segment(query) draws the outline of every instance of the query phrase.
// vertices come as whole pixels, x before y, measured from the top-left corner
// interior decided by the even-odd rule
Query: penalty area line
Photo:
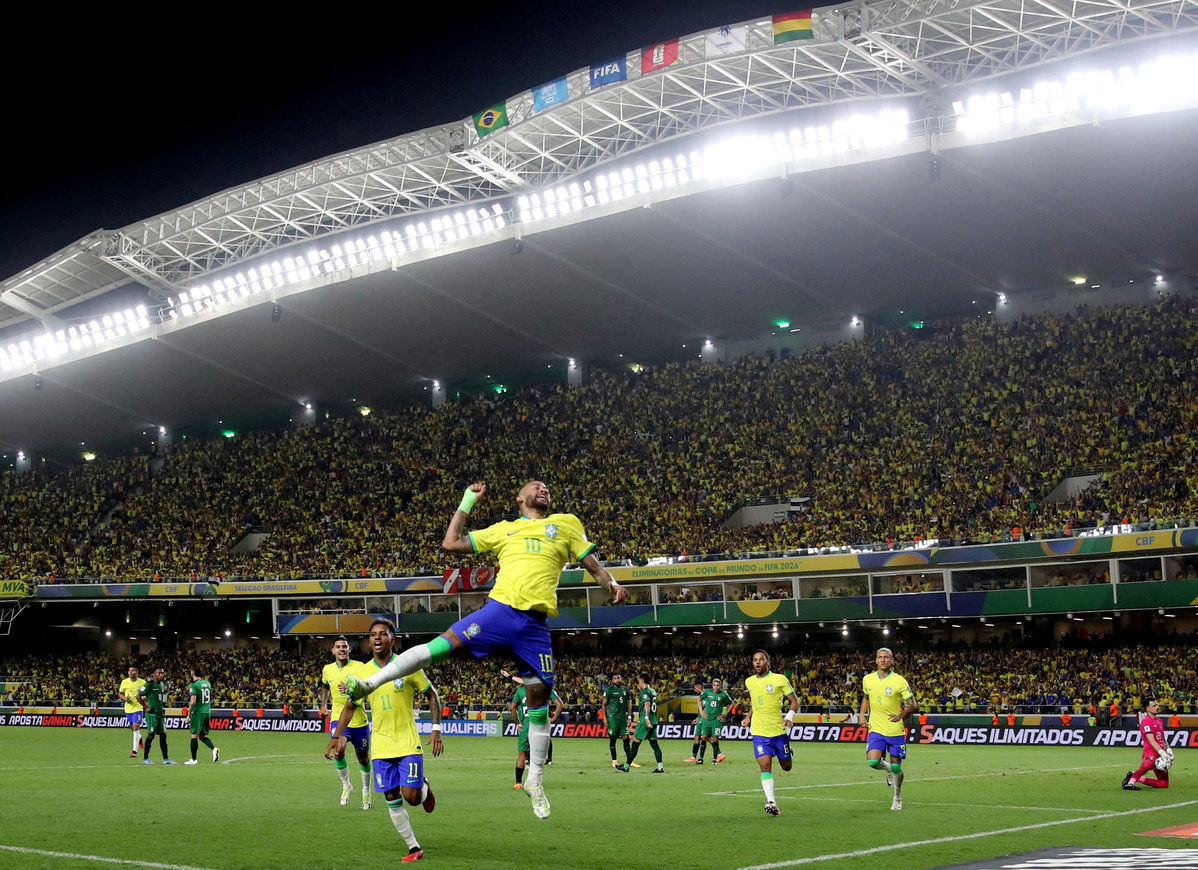
[[[207,870],[207,868],[200,868],[183,865],[171,864],[130,859],[116,858],[83,854],[53,851],[31,848],[11,846],[0,844],[0,850],[22,854],[64,859],[90,861],[102,863],[124,865],[136,867],[154,868],[154,870]]]
[[[848,859],[904,849],[1010,834],[1076,823],[1128,816],[1190,806],[1198,804],[1198,799],[1172,804],[1124,811],[1103,813],[1070,819],[1058,820],[1002,829],[888,845],[865,849],[748,866],[738,870],[775,870],[826,861]]]

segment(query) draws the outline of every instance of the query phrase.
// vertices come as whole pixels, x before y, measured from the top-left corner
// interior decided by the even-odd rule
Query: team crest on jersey
[[[772,684],[767,684],[765,688],[766,688],[767,695],[768,694],[772,694],[774,691],[774,685]]]
[[[545,528],[545,533],[546,537],[551,539],[556,538],[558,530],[557,524],[547,524]]]
[[[468,638],[472,638],[478,635],[481,631],[481,626],[477,623],[471,623],[466,629],[465,633]]]
[[[393,681],[393,686],[396,691],[402,690],[406,678],[402,677]]]
[[[893,688],[889,686],[887,686],[884,691],[884,694],[888,696],[892,694],[893,692]]]

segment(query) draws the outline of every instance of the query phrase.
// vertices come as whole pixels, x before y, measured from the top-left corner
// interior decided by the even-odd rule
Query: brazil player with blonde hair
[[[887,783],[893,787],[892,810],[902,810],[902,786],[905,775],[901,763],[906,758],[906,733],[904,719],[919,709],[906,679],[893,672],[894,656],[890,648],[880,648],[876,654],[876,671],[865,675],[862,682],[863,692],[859,721],[863,723],[868,721],[867,762],[870,767],[887,771]],[[891,757],[888,762],[883,756],[888,753]]]
[[[442,709],[438,693],[421,669],[413,673],[396,679],[380,681],[367,697],[372,711],[370,747],[376,791],[383,793],[393,825],[404,840],[410,851],[400,862],[415,862],[425,854],[414,833],[405,804],[422,805],[425,812],[434,812],[435,798],[424,772],[423,748],[416,724],[414,709],[418,692],[427,699],[431,714],[431,753],[438,757],[444,749],[441,733]],[[368,633],[374,657],[358,666],[358,673],[365,675],[380,673],[388,663],[394,661],[395,624],[381,617],[373,620]],[[348,699],[342,711],[325,752],[326,758],[344,755],[348,729],[361,703]]]
[[[530,762],[525,792],[529,795],[535,816],[543,819],[551,815],[542,780],[550,740],[549,701],[554,682],[554,661],[547,618],[557,615],[557,589],[563,567],[570,562],[580,562],[593,579],[611,593],[616,603],[624,600],[627,591],[601,566],[577,516],[552,512],[549,488],[542,481],[529,481],[520,488],[515,500],[519,515],[516,520],[499,522],[478,531],[466,532],[470,512],[487,491],[485,483],[473,483],[468,487],[446,530],[441,546],[446,552],[465,555],[492,551],[499,556],[499,568],[495,584],[484,607],[462,619],[433,641],[408,649],[374,675],[361,680],[351,674],[346,683],[350,696],[356,699],[386,681],[407,675],[466,650],[478,659],[493,654],[509,655],[517,661],[528,699]]]
[[[750,707],[742,723],[750,729],[754,750],[761,774],[761,784],[767,800],[764,810],[770,816],[781,815],[776,800],[772,766],[776,757],[782,770],[789,771],[793,764],[788,731],[798,710],[797,696],[786,676],[770,671],[770,656],[763,650],[757,650],[752,657],[753,674],[746,678],[745,687],[749,697]],[[783,716],[782,709],[784,703],[788,704],[787,712]]]

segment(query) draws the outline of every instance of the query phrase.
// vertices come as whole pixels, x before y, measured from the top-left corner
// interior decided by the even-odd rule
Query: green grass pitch
[[[555,762],[544,777],[554,811],[550,820],[536,820],[524,792],[512,790],[515,739],[449,737],[444,756],[426,762],[439,803],[431,816],[413,807],[412,822],[426,854],[420,867],[504,870],[517,866],[580,868],[647,867],[656,870],[734,870],[760,865],[830,868],[883,864],[890,870],[925,868],[1054,846],[1188,847],[1186,839],[1139,837],[1139,832],[1198,822],[1198,783],[1180,751],[1169,790],[1121,791],[1120,779],[1139,758],[1135,749],[911,747],[902,812],[892,812],[883,776],[866,767],[861,746],[795,744],[795,769],[775,773],[782,816],[768,818],[750,746],[726,741],[727,764],[686,765],[690,742],[663,741],[667,775],[656,776],[647,744],[637,759],[646,766],[626,774],[611,769],[606,740],[555,740]],[[0,820],[0,867],[64,870],[146,866],[232,870],[364,868],[395,864],[406,851],[378,795],[373,810],[363,813],[357,791],[348,807],[338,806],[340,788],[321,736],[238,732],[214,735],[223,757],[216,765],[201,746],[199,766],[146,766],[128,757],[127,731],[14,728],[0,730],[0,762],[5,794]],[[187,734],[170,733],[171,755],[180,762],[189,758]],[[350,781],[361,786],[354,764]]]

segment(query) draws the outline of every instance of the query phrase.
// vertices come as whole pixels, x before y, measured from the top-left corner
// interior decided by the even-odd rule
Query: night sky
[[[458,119],[571,71],[665,39],[803,7],[787,0],[697,0],[684,4],[641,3],[519,4],[502,14],[444,6],[445,18],[433,21],[402,15],[398,7],[325,7],[317,14],[228,10],[223,18],[185,21],[182,12],[131,13],[114,9],[71,17],[59,6],[29,28],[26,54],[5,56],[5,140],[9,177],[0,196],[0,280],[6,279],[96,229],[115,229],[260,178],[349,149]],[[167,14],[181,18],[177,27],[163,22]]]

